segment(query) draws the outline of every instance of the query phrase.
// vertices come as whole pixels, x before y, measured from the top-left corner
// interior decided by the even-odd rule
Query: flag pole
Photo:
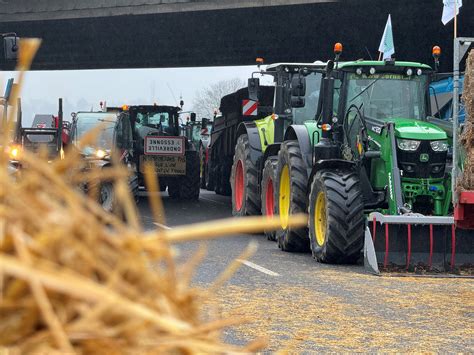
[[[454,39],[458,38],[457,37],[457,4],[458,6],[457,1],[459,0],[455,0],[454,3],[455,3],[454,14]]]

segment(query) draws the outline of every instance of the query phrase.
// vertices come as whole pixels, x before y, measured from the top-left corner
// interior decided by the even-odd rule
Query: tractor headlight
[[[419,147],[422,141],[403,139],[398,139],[397,142],[398,148],[405,151],[416,151]]]
[[[448,145],[447,141],[431,141],[430,144],[433,151],[438,152],[444,152],[448,150]]]
[[[21,155],[21,146],[14,145],[9,147],[6,150],[9,156],[9,159],[12,160],[19,160]]]
[[[96,150],[95,154],[97,157],[97,158],[101,159],[105,158],[107,154],[104,150],[99,149],[97,150]]]

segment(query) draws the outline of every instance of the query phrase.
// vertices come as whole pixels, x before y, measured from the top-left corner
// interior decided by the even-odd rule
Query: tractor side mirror
[[[259,91],[260,83],[259,78],[249,78],[248,81],[248,87],[249,99],[254,101],[258,101]]]
[[[190,114],[190,118],[191,122],[196,122],[196,112],[195,114],[194,112]]]
[[[322,124],[328,124],[332,125],[333,111],[334,84],[335,81],[334,78],[329,78],[327,77],[323,79],[323,101],[324,99],[322,110]]]
[[[306,92],[306,78],[298,75],[299,76],[293,76],[292,80],[291,81],[291,92],[292,96],[299,96],[297,97],[305,96]]]
[[[20,39],[14,35],[12,36],[8,36],[4,37],[4,49],[5,59],[8,60],[15,60],[18,58],[19,48],[19,43]]]
[[[202,118],[201,123],[201,129],[207,129],[208,119],[206,118]]]

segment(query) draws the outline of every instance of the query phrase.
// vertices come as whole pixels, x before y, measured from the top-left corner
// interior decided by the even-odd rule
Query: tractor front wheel
[[[232,212],[234,216],[250,216],[260,214],[260,196],[258,193],[258,172],[257,168],[250,158],[250,146],[247,134],[245,134],[239,137],[235,148],[234,161],[232,167],[230,180],[232,192]]]
[[[312,254],[314,258],[321,262],[335,264],[348,264],[357,262],[364,244],[364,208],[362,192],[359,179],[356,173],[338,170],[334,171],[323,170],[316,173],[311,186],[308,211],[309,217],[309,231]]]

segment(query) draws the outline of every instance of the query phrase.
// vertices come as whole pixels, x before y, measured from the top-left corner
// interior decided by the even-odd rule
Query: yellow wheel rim
[[[314,225],[315,231],[316,241],[319,246],[323,246],[325,241],[326,235],[326,228],[327,224],[326,217],[326,203],[325,196],[323,192],[319,192],[317,197],[314,215],[315,227]]]
[[[290,181],[289,170],[287,165],[285,165],[281,173],[280,177],[279,200],[279,210],[281,225],[282,229],[287,229],[290,211],[290,195],[291,191],[290,186]]]

